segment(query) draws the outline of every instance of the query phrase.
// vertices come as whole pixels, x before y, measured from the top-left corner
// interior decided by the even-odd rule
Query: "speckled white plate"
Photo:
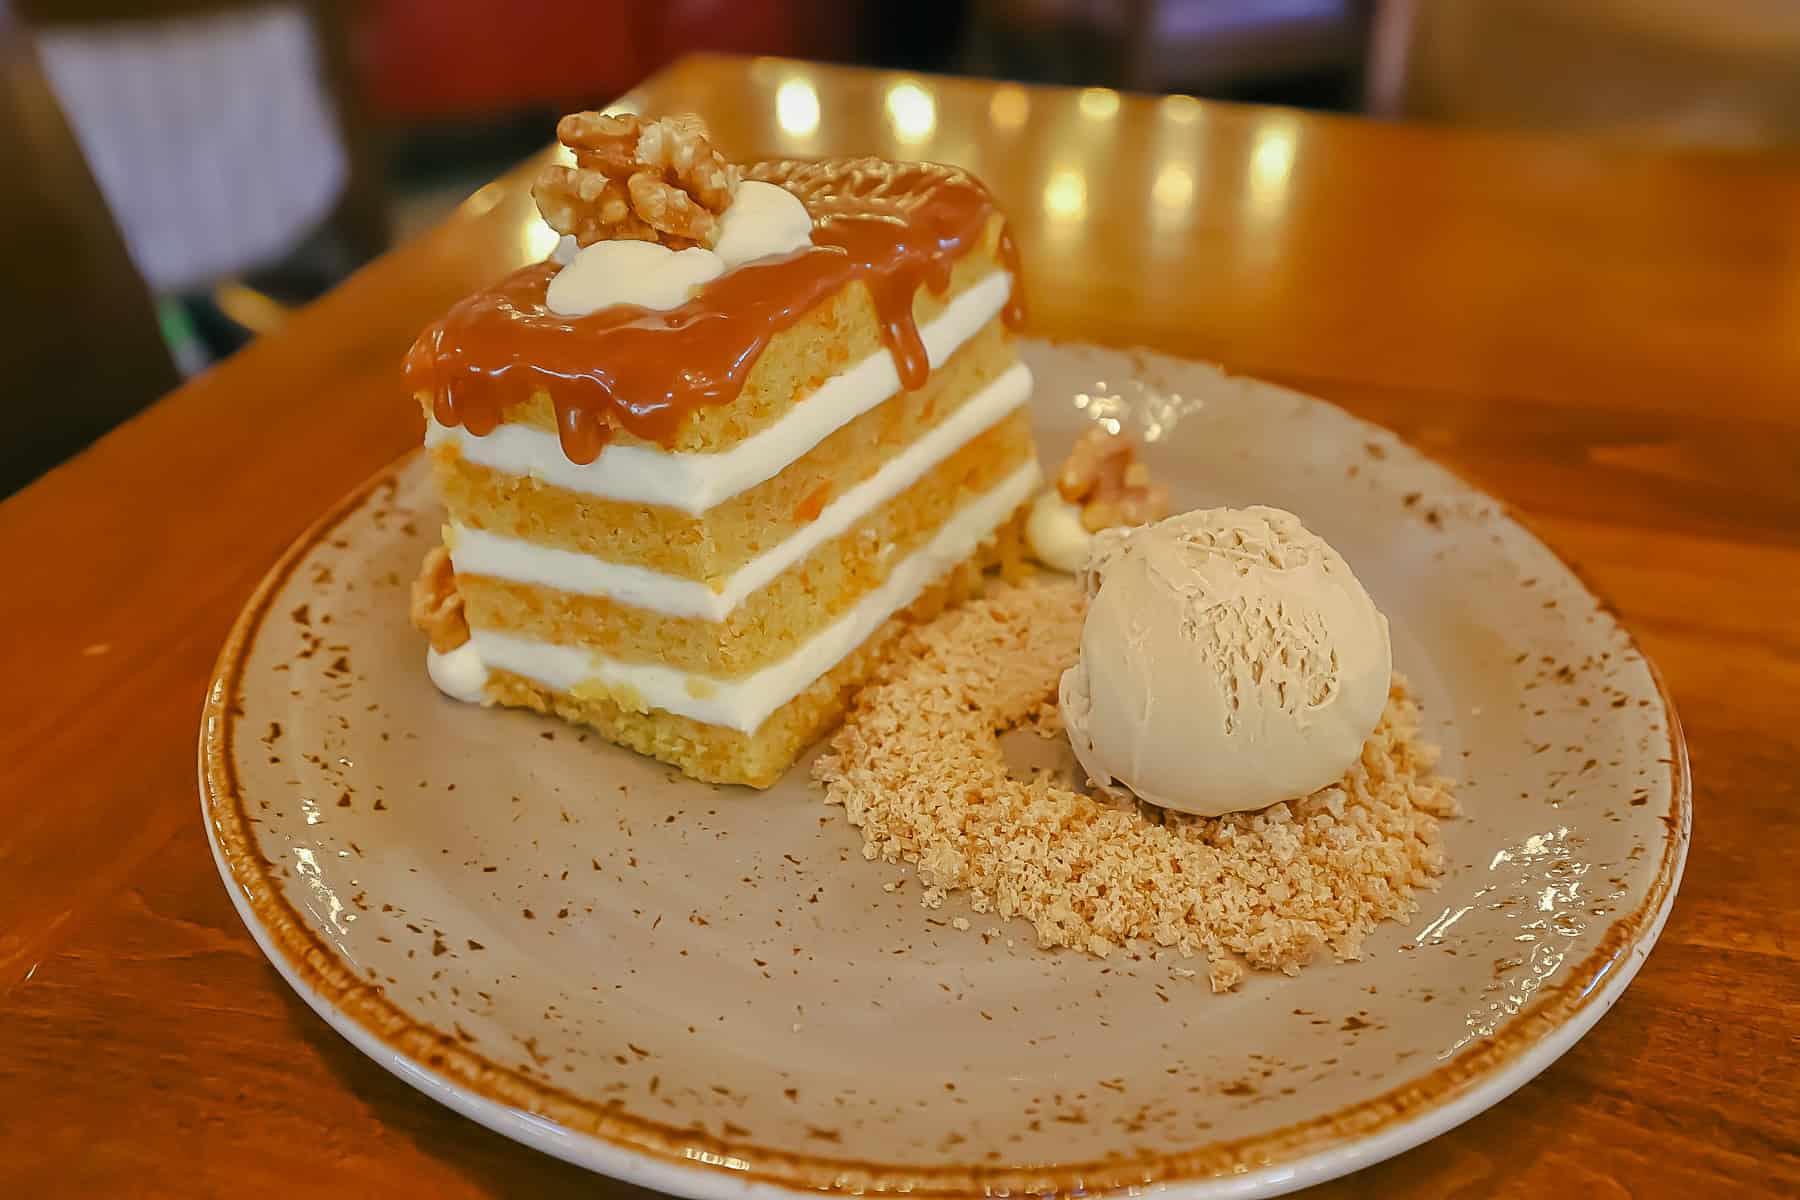
[[[1179,963],[1038,952],[1024,924],[951,928],[961,909],[924,910],[906,870],[862,861],[858,836],[797,769],[767,794],[699,785],[569,727],[524,713],[464,708],[434,693],[405,613],[407,585],[439,522],[419,459],[404,460],[320,521],[270,574],[229,637],[205,711],[200,758],[204,810],[226,886],[268,958],[315,1010],[367,1054],[441,1102],[520,1141],[616,1177],[701,1198],[796,1188],[972,1195],[1160,1185],[1193,1197],[1272,1195],[1398,1153],[1496,1103],[1565,1051],[1618,997],[1649,950],[1674,897],[1691,825],[1686,755],[1673,712],[1652,668],[1601,602],[1498,505],[1380,430],[1311,398],[1160,356],[1032,345],[1043,456],[1054,462],[1087,418],[1123,420],[1151,439],[1150,461],[1183,506],[1267,502],[1292,509],[1342,550],[1392,619],[1398,665],[1412,680],[1467,814],[1446,826],[1450,873],[1409,927],[1383,926],[1360,963],[1315,965],[1295,979],[1254,974],[1237,994],[1215,997]]]

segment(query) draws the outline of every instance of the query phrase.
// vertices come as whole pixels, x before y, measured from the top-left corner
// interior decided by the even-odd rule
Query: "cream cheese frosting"
[[[812,218],[798,198],[778,185],[753,181],[740,184],[734,199],[721,218],[715,248],[691,247],[675,251],[656,242],[621,239],[602,240],[578,249],[568,237],[559,243],[551,258],[564,266],[548,284],[545,301],[552,312],[568,316],[586,315],[618,304],[660,311],[672,309],[688,301],[696,288],[743,264],[787,254],[811,244]]]
[[[586,688],[612,696],[631,695],[647,709],[668,711],[705,723],[750,732],[829,670],[954,566],[969,557],[1036,488],[1042,476],[1034,459],[985,492],[969,501],[924,545],[897,563],[881,585],[862,596],[846,613],[779,662],[740,678],[719,679],[654,663],[629,663],[610,659],[582,648],[481,629],[472,629],[472,641],[484,671],[498,668],[521,675],[553,690],[579,694]]]
[[[427,658],[428,675],[435,686],[448,697],[466,703],[482,703],[488,672],[472,640],[448,652],[440,652],[428,647]]]
[[[530,476],[557,487],[615,500],[660,505],[697,515],[773,476],[845,424],[873,408],[901,389],[892,354],[884,347],[832,377],[772,425],[719,452],[671,452],[639,445],[609,443],[592,462],[577,465],[566,456],[555,432],[510,422],[482,437],[472,436],[462,426],[447,426],[428,418],[425,439],[427,447],[452,444],[467,461],[508,474]],[[954,297],[939,314],[919,328],[931,368],[936,369],[1003,309],[1011,294],[1013,279],[1007,272],[995,270]]]
[[[1062,497],[1055,488],[1048,488],[1036,497],[1028,514],[1025,530],[1028,546],[1034,558],[1051,569],[1072,574],[1080,572],[1085,565],[1094,535],[1083,524],[1081,507]]]
[[[746,599],[827,542],[849,531],[856,523],[906,490],[965,444],[1026,402],[1031,392],[1031,376],[1024,364],[1015,364],[946,418],[880,466],[874,475],[848,489],[821,510],[819,516],[723,579],[709,583],[513,538],[454,523],[449,544],[457,573],[505,579],[577,594],[607,596],[621,603],[674,616],[723,621]]]

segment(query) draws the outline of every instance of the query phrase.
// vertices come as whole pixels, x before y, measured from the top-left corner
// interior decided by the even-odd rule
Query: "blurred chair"
[[[1465,123],[1566,130],[1677,144],[1753,147],[1800,144],[1800,3],[1784,0],[1378,0],[1367,72],[1367,106],[1376,114]]]
[[[179,379],[162,338],[149,294],[133,266],[108,209],[7,0],[0,0],[0,162],[16,165],[0,199],[0,260],[7,264],[8,295],[0,324],[0,409],[8,426],[0,444],[0,497],[12,492],[166,392]]]
[[[187,297],[218,351],[234,348],[228,323],[216,321],[220,307],[264,333],[290,303],[310,299],[386,248],[389,228],[382,165],[364,112],[351,59],[351,0],[15,0],[37,37],[39,56],[152,293]]]

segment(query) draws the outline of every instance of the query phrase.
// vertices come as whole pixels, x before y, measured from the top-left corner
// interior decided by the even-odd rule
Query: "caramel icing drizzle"
[[[782,258],[746,265],[717,278],[680,307],[660,312],[622,305],[575,317],[556,314],[546,307],[547,284],[560,268],[548,262],[522,268],[491,288],[465,299],[420,335],[404,360],[409,388],[431,393],[435,419],[484,437],[500,424],[504,412],[542,390],[551,398],[563,452],[575,463],[593,462],[616,429],[669,446],[691,411],[734,401],[768,341],[846,285],[860,279],[868,289],[903,386],[913,390],[925,383],[930,367],[913,315],[913,297],[921,286],[946,294],[955,262],[979,244],[996,210],[987,188],[958,168],[866,158],[757,164],[744,177],[779,184],[799,197],[814,217],[813,245]],[[1004,228],[997,248],[1002,264],[1017,280],[1017,250]],[[1023,317],[1017,283],[1002,318],[1015,328]]]

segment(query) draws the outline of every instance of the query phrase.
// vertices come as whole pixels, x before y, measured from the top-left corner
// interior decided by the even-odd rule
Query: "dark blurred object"
[[[1208,95],[1340,104],[1354,97],[1354,83],[1362,55],[1366,4],[1356,0],[979,0],[970,26],[967,59],[977,72],[1033,81],[1106,85],[1141,91],[1183,91]]]
[[[152,287],[181,297],[213,357],[223,357],[256,333],[268,332],[288,307],[313,299],[388,246],[390,225],[383,159],[360,91],[352,53],[353,0],[16,0],[19,12],[44,41],[43,54],[66,54],[86,107],[79,116],[96,125],[81,136],[91,151],[111,156],[115,217],[130,231],[135,223],[148,244],[131,248]],[[130,95],[132,78],[107,79],[109,62],[150,74],[136,85],[179,93],[183,81],[171,77],[186,56],[203,50],[209,36],[220,43],[205,72],[210,79],[223,69],[214,65],[251,46],[270,51],[270,38],[282,39],[283,80],[304,92],[305,106],[290,106],[288,93],[259,87],[256,61],[236,63],[223,75],[249,94],[195,95],[190,87],[163,134],[172,154],[155,178],[212,204],[194,203],[186,216],[164,196],[152,210],[118,209],[138,198],[131,183],[151,168],[141,157],[120,162],[142,120],[106,121],[105,97],[121,88]],[[313,115],[308,142],[331,146],[330,191],[290,225],[272,208],[243,228],[217,218],[218,204],[252,204],[272,185],[266,163],[236,161],[227,146],[239,146],[247,121],[269,131],[265,145],[283,154],[282,129],[307,118],[298,107]],[[249,293],[257,302],[226,305],[219,298]],[[236,317],[254,312],[260,324],[246,327]]]
[[[0,376],[11,418],[0,446],[0,495],[7,495],[172,388],[178,378],[159,331],[154,309],[78,147],[7,0],[0,0],[0,160],[29,167],[13,171],[10,186],[0,191],[0,261],[6,262],[10,300],[0,331]]]
[[[1577,131],[1673,144],[1753,147],[1800,144],[1800,4],[1789,0],[1415,0],[1383,0],[1377,5],[1368,75],[1368,107],[1377,114],[1477,124]]]
[[[978,8],[981,0],[933,0],[929,7],[930,20],[918,20],[921,7],[917,0],[863,0],[858,9],[861,18],[851,61],[859,65],[916,71],[949,72],[955,67],[972,11]]]

